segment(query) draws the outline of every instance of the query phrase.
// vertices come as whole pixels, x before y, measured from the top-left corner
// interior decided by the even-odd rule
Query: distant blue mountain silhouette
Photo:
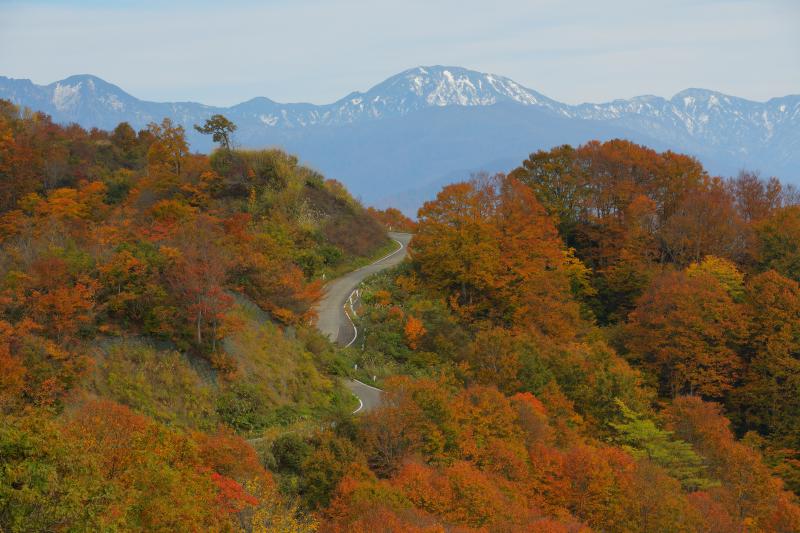
[[[467,178],[471,172],[509,170],[533,151],[564,143],[579,144],[594,139],[627,138],[660,150],[671,149],[695,155],[713,174],[731,175],[745,168],[776,176],[787,182],[800,183],[800,95],[786,96],[763,102],[755,102],[703,89],[687,89],[668,100],[651,95],[599,104],[565,105],[504,77],[455,67],[417,67],[395,75],[364,93],[355,92],[329,105],[284,104],[260,97],[225,109],[191,102],[158,103],[139,100],[116,86],[91,75],[76,75],[43,87],[30,81],[0,77],[0,97],[51,115],[57,122],[109,129],[124,121],[139,129],[166,116],[185,126],[194,150],[211,150],[210,139],[191,129],[214,113],[222,113],[239,126],[235,139],[240,147],[279,146],[297,154],[305,163],[342,182],[367,203],[382,206],[394,204],[411,213],[445,183]]]

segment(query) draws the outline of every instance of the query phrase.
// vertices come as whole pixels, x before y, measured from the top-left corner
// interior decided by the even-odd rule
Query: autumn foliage
[[[668,414],[677,436],[698,449],[710,465],[710,471],[719,481],[708,489],[685,492],[665,468],[643,454],[635,454],[576,435],[569,443],[558,443],[553,416],[543,401],[527,394],[508,398],[492,389],[473,387],[455,393],[433,381],[392,380],[386,409],[365,421],[362,441],[370,464],[383,465],[372,474],[362,470],[343,477],[326,512],[326,529],[333,531],[365,530],[369,527],[382,527],[376,520],[388,520],[392,531],[433,531],[435,527],[463,531],[587,531],[591,530],[662,531],[705,531],[728,527],[755,527],[764,531],[790,531],[800,525],[797,507],[753,451],[735,441],[715,406],[693,398],[682,398]],[[406,443],[387,456],[387,441]],[[696,410],[705,411],[710,418],[703,422]]]
[[[387,242],[382,229],[346,191],[278,150],[204,155],[190,153],[183,126],[167,120],[138,132],[122,123],[112,132],[54,125],[45,114],[22,112],[8,102],[0,101],[0,426],[0,471],[0,528],[4,530],[267,530],[278,523],[299,529],[310,528],[313,520],[295,521],[291,503],[281,495],[251,446],[229,428],[213,428],[223,422],[241,431],[247,420],[259,428],[281,419],[273,410],[285,398],[267,398],[251,383],[266,372],[263,353],[237,354],[229,344],[246,327],[281,339],[283,327],[309,338],[323,272],[343,267],[359,255],[368,255]],[[319,375],[326,362],[312,360],[304,341],[272,342],[291,363],[286,368],[302,368],[309,405],[331,405],[336,389]],[[262,324],[255,326],[241,318],[241,305],[257,307]],[[359,247],[353,251],[341,237],[342,226]]]
[[[578,314],[577,306],[571,298],[570,285],[572,277],[577,274],[570,252],[563,246],[553,223],[530,189],[512,177],[481,177],[471,182],[446,186],[434,201],[429,202],[420,209],[419,226],[413,242],[412,252],[428,282],[446,292],[446,297],[451,306],[464,316],[490,319],[507,326],[533,330],[547,336],[559,337],[572,335]]]
[[[709,175],[695,158],[617,140],[538,151],[511,172],[448,185],[411,220],[395,209],[365,210],[338,182],[327,180],[280,150],[232,150],[233,123],[215,116],[221,149],[207,156],[190,152],[183,125],[166,120],[138,132],[123,123],[112,132],[61,126],[0,100],[0,528],[4,531],[286,531],[375,532],[799,531],[800,527],[800,285],[797,194],[776,179],[745,173],[729,180]],[[385,229],[414,231],[409,261],[363,283],[356,319],[360,342],[344,350],[333,346],[312,328],[323,279],[337,275],[387,244]],[[379,409],[358,411],[340,383],[354,374],[383,388]]]
[[[799,488],[795,388],[797,377],[797,286],[792,271],[794,190],[745,172],[730,180],[709,176],[695,159],[669,152],[659,153],[624,140],[537,152],[509,175],[481,176],[446,187],[420,210],[410,263],[398,271],[373,280],[365,293],[363,364],[373,373],[386,372],[384,408],[363,418],[357,437],[370,470],[343,474],[323,523],[332,531],[367,530],[385,522],[391,530],[518,531],[792,531],[800,527],[800,508],[793,490]],[[417,379],[388,377],[399,368]]]
[[[397,209],[391,207],[381,210],[370,207],[366,210],[372,217],[384,226],[387,230],[392,231],[408,232],[413,233],[416,227],[416,223]]]

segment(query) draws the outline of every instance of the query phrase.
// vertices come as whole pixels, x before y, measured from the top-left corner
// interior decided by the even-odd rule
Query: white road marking
[[[353,381],[354,381],[362,385],[374,390],[381,392],[383,392],[383,390],[373,386],[367,384],[360,381],[360,380],[353,378],[352,377]]]
[[[396,239],[391,239],[393,240],[399,245],[398,249],[379,259],[372,263],[373,265],[390,257],[396,254],[402,250],[403,250],[405,246],[404,247],[403,243]]]
[[[358,297],[358,289],[354,289],[354,291],[350,293],[348,300],[350,304],[350,310],[355,318],[358,318],[358,316],[354,306],[353,297],[355,294],[356,298],[357,301]]]
[[[345,306],[343,306],[345,314],[353,327],[354,331],[354,335],[350,342],[345,345],[344,347],[346,348],[352,345],[356,340],[358,335],[358,331],[356,326],[355,324],[348,313],[347,310],[346,303]]]
[[[396,254],[405,248],[402,242],[396,239],[392,239],[399,245],[399,248],[385,256],[378,259],[369,265],[362,266],[354,271],[353,272],[359,271],[368,266],[374,265]]]
[[[353,395],[357,398],[359,402],[359,407],[351,414],[355,414],[357,413],[363,409],[363,403],[360,397],[353,393]]]

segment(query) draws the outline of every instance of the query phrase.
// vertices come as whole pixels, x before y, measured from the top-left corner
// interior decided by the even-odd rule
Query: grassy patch
[[[268,314],[243,297],[237,296],[236,303],[228,318],[239,325],[223,341],[224,352],[234,362],[235,372],[218,376],[203,359],[191,360],[176,350],[160,348],[153,343],[139,338],[105,339],[94,349],[95,365],[88,386],[96,395],[115,400],[166,424],[207,431],[214,430],[220,422],[230,426],[241,434],[250,437],[261,436],[271,429],[280,433],[289,428],[301,426],[317,427],[324,420],[351,413],[358,405],[357,400],[342,385],[339,379],[347,374],[350,358],[311,328],[281,328],[270,320]]]
[[[107,342],[104,347],[96,349],[96,366],[89,386],[97,395],[112,399],[167,424],[207,430],[215,428],[219,420],[215,408],[217,391],[215,386],[202,378],[183,355],[173,350],[160,350],[145,341],[133,339],[121,339]]]

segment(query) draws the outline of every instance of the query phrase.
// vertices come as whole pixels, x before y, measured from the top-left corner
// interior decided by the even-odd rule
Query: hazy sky
[[[669,96],[686,87],[703,87],[757,100],[800,92],[800,0],[512,0],[364,0],[162,1],[90,0],[84,1],[0,0],[0,74],[46,84],[73,74],[92,73],[118,85],[139,98],[159,101],[190,100],[217,105],[231,105],[259,95],[282,101],[332,102],[353,90],[364,90],[397,72],[417,65],[455,65],[503,75],[564,102],[602,101],[642,94]]]

